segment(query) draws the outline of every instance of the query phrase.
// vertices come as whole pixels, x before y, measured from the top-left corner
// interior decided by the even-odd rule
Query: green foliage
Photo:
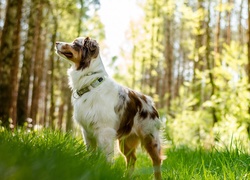
[[[195,146],[213,146],[220,147],[232,145],[235,146],[239,141],[244,148],[248,148],[249,142],[247,127],[249,120],[248,108],[249,100],[249,95],[246,75],[244,70],[246,63],[246,47],[232,41],[230,45],[224,44],[219,64],[220,64],[211,70],[214,76],[214,81],[216,89],[215,93],[209,98],[211,91],[211,86],[209,80],[209,71],[196,71],[197,78],[201,80],[197,83],[203,83],[203,93],[205,98],[200,107],[194,111],[194,108],[199,100],[200,96],[197,95],[197,91],[190,93],[195,85],[196,84],[186,81],[179,91],[179,96],[172,103],[171,111],[172,117],[170,116],[167,122],[166,137],[171,140],[172,140],[175,145],[185,145],[190,147]],[[218,119],[217,123],[213,124],[212,110],[216,110],[215,114]]]
[[[210,133],[212,126],[212,120],[211,115],[208,111],[204,110],[193,111],[193,106],[197,103],[197,99],[192,96],[191,96],[183,100],[182,102],[174,102],[173,109],[176,110],[172,112],[172,116],[168,116],[165,132],[166,137],[176,146],[187,146],[191,148],[199,146],[206,146],[207,141],[210,137],[211,139]],[[183,105],[180,106],[179,103]]]
[[[52,6],[55,7],[52,11],[54,17],[55,16],[58,23],[58,31],[57,33],[58,39],[66,42],[70,42],[74,40],[78,35],[78,33],[82,36],[99,37],[98,42],[101,42],[104,38],[104,28],[103,24],[102,24],[99,16],[96,11],[99,8],[94,4],[98,2],[91,2],[83,1],[83,9],[81,10],[79,4],[75,1],[77,0],[73,0],[67,1],[62,0],[58,1],[55,1],[51,2]],[[78,18],[79,19],[81,20],[80,27],[80,32],[79,32],[78,31],[79,22]],[[82,14],[81,13],[83,10]]]

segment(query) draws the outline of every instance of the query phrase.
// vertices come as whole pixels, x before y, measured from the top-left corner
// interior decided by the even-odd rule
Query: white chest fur
[[[115,85],[112,80],[107,77],[103,83],[99,86],[86,93],[79,97],[73,97],[72,101],[74,106],[74,118],[77,122],[83,126],[84,130],[90,133],[92,133],[89,131],[94,131],[99,128],[103,128],[108,127],[113,129],[117,129],[119,125],[118,122],[118,117],[114,110],[114,108],[117,102],[118,96],[118,88],[116,83]]]

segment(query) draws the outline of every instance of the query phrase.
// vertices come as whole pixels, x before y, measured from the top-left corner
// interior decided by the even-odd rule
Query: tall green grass
[[[42,179],[42,180],[47,179],[68,179],[72,180],[77,179],[118,179],[125,179],[123,170],[119,167],[106,163],[105,158],[99,153],[90,152],[86,150],[81,140],[77,140],[72,138],[71,134],[64,134],[57,132],[49,131],[45,131],[38,133],[33,133],[17,132],[13,133],[5,131],[6,132],[0,132],[0,179],[26,180],[31,179],[37,180]]]
[[[94,180],[131,179],[142,180],[153,179],[151,161],[145,152],[139,151],[135,171],[132,178],[127,176],[125,170],[125,163],[122,156],[118,156],[113,164],[107,163],[101,153],[87,151],[84,146],[81,139],[73,138],[71,134],[63,134],[59,132],[46,130],[41,132],[32,132],[28,133],[24,131],[14,132],[4,131],[0,132],[0,180],[23,180],[36,179],[34,180],[45,179]],[[221,151],[215,149],[208,151],[202,149],[194,150],[185,147],[181,148],[172,147],[166,150],[167,159],[163,162],[162,170],[163,178],[166,179],[186,180],[191,179],[217,179],[236,180],[234,179],[245,180],[250,179],[250,156],[240,148],[232,150],[228,149]]]
[[[164,167],[164,174],[167,179],[174,179],[178,180],[185,179],[193,179],[216,180],[237,180],[235,179],[242,180],[246,180],[250,179],[250,156],[246,153],[243,152],[239,149],[235,149],[231,151],[223,150],[225,151],[218,151],[214,149],[210,151],[206,151],[201,149],[197,150],[193,150],[185,148],[176,149],[175,148],[168,150],[168,158]]]

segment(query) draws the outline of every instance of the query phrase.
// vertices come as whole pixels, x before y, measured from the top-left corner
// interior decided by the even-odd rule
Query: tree
[[[18,119],[17,124],[21,126],[26,122],[28,117],[29,117],[29,108],[28,104],[30,92],[29,94],[30,80],[32,73],[31,74],[32,69],[32,59],[34,58],[35,48],[33,48],[33,44],[36,43],[34,38],[35,36],[35,31],[37,15],[37,8],[38,2],[39,1],[35,0],[30,2],[30,11],[28,21],[29,19],[28,26],[27,38],[24,45],[23,60],[22,68],[21,72],[21,76],[19,84],[18,94],[17,103],[17,115]]]
[[[0,118],[3,126],[8,127],[10,119],[15,109],[15,97],[16,85],[11,83],[16,83],[17,79],[17,75],[18,71],[17,72],[19,62],[18,59],[19,55],[19,51],[20,39],[19,41],[20,23],[21,15],[22,1],[8,0],[7,3],[5,20],[1,38],[0,51],[1,56],[0,57],[0,72],[1,76],[0,83],[0,92],[1,90],[0,97]]]
[[[247,73],[248,77],[248,90],[250,94],[250,0],[248,0],[248,40],[247,44],[248,50],[248,57],[247,55],[248,59]],[[248,125],[247,127],[249,138],[250,136],[250,121],[248,121]],[[248,112],[250,116],[250,101],[248,100],[249,101],[248,104]]]
[[[243,31],[241,20],[242,20],[242,16],[243,4],[244,0],[241,0],[240,7],[239,16],[239,20],[238,18],[239,24],[238,28],[239,32],[238,30],[239,37],[239,41],[241,42],[242,45],[243,43],[243,35],[242,31]]]
[[[11,68],[11,87],[12,91],[11,98],[10,114],[12,121],[13,125],[16,126],[17,122],[17,118],[16,114],[17,104],[18,86],[18,79],[20,52],[21,40],[20,36],[21,32],[21,26],[22,12],[23,0],[20,0],[18,4],[16,17],[17,23],[16,29],[14,33],[13,39],[16,43],[13,50],[14,50],[13,55],[13,62],[15,62]]]
[[[232,3],[233,0],[228,0],[228,5],[227,3],[228,7],[226,13],[226,19],[227,17],[226,23],[227,23],[226,27],[227,26],[226,30],[225,37],[227,44],[230,44],[231,38],[231,13],[233,5],[233,1]]]
[[[209,25],[211,20],[210,15],[211,15],[210,12],[211,4],[210,0],[209,1],[208,7],[207,11],[208,13],[207,17],[208,16],[206,24],[206,56],[206,62],[208,70],[209,71],[208,74],[211,87],[211,94],[209,96],[210,100],[215,94],[215,90],[216,88],[214,80],[213,67],[214,62],[213,61],[213,57],[212,59],[210,55],[211,53],[211,47],[210,43],[211,39],[210,34],[210,29]],[[212,107],[211,113],[212,113],[213,120],[213,124],[214,124],[219,121],[218,120],[216,113],[216,107]]]
[[[215,31],[215,35],[214,42],[215,43],[214,47],[214,51],[215,57],[214,56],[215,61],[218,61],[219,60],[220,46],[220,39],[221,23],[221,13],[222,9],[221,8],[222,4],[222,0],[220,0],[218,6],[217,14],[218,12],[217,19],[217,23]]]
[[[171,105],[171,101],[173,96],[172,92],[173,78],[174,57],[173,56],[173,47],[171,39],[172,34],[171,30],[172,24],[172,19],[171,15],[167,15],[165,20],[165,50],[164,54],[165,60],[165,66],[164,75],[165,73],[164,80],[167,82],[163,83],[164,94],[165,93],[167,94],[166,105],[168,111],[170,111]]]
[[[43,21],[43,6],[44,8],[43,2],[39,2],[39,4],[37,4],[37,16],[36,21],[35,34],[34,39],[36,39],[33,44],[33,48],[35,49],[35,53],[32,64],[34,65],[33,71],[32,75],[33,73],[32,96],[31,101],[30,116],[32,120],[33,125],[37,124],[37,119],[39,103],[40,96],[41,92],[40,93],[41,87],[42,75],[44,64],[44,57],[45,47],[43,41],[44,43],[42,36],[44,35],[43,32],[42,25],[44,24]]]

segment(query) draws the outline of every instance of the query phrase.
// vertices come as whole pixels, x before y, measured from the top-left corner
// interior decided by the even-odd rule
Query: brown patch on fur
[[[159,115],[155,107],[152,105],[152,110],[154,111],[150,112],[145,110],[142,110],[140,113],[141,118],[145,119],[145,118],[149,117],[147,116],[149,115],[151,119],[159,118]],[[140,98],[142,100],[147,104],[149,103],[147,97],[145,95],[141,94],[137,94]]]
[[[159,116],[158,112],[154,106],[152,106],[153,110],[150,114],[151,119],[159,118]]]
[[[139,114],[142,119],[146,119],[148,116],[148,111],[144,110],[142,110]]]
[[[142,103],[134,91],[129,90],[128,94],[126,95],[128,96],[127,98],[124,94],[119,96],[120,99],[118,100],[123,102],[123,106],[120,101],[120,103],[116,109],[118,112],[121,119],[121,121],[118,131],[117,129],[117,134],[118,138],[119,138],[130,133],[134,123],[134,118],[138,112],[140,112],[142,108]],[[121,112],[121,108],[122,109],[121,105],[125,108],[123,112]],[[124,104],[125,103],[127,104]]]
[[[130,106],[134,107],[134,108],[137,113],[139,109],[139,112],[142,108],[142,103],[139,98],[138,94],[133,91],[129,91],[128,93],[129,99],[130,97],[130,102],[128,102],[128,105],[132,105]]]
[[[137,112],[138,114],[142,120],[147,118],[148,117],[149,117],[153,120],[157,118],[159,118],[158,112],[157,111],[153,105],[149,104],[147,97],[134,91],[130,90],[129,89],[127,93],[125,89],[120,89],[119,94],[119,98],[118,103],[115,108],[115,112],[118,114],[120,119],[121,119],[121,122],[117,131],[117,137],[120,138],[124,135],[128,135],[130,133],[134,123],[134,117],[136,116]],[[151,106],[152,106],[152,111],[147,110],[143,108],[143,101],[147,104]]]
[[[99,52],[99,48],[98,43],[94,40],[93,40],[88,37],[84,39],[83,45],[81,49],[82,53],[81,56],[81,60],[77,69],[78,70],[84,69],[88,67],[89,67],[90,63],[92,58],[96,58],[97,57]],[[77,47],[78,46],[74,47],[77,48]]]
[[[148,103],[147,98],[145,95],[141,94],[140,97],[145,103]]]

